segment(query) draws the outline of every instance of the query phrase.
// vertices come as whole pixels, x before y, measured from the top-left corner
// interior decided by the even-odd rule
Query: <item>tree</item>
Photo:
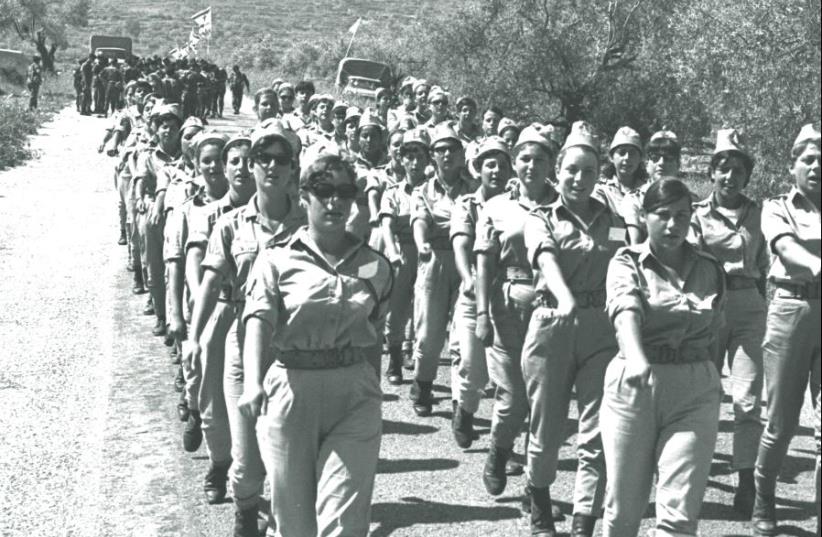
[[[54,62],[56,51],[67,47],[66,26],[88,26],[89,0],[0,0],[0,31],[11,33],[23,41],[31,43],[41,57],[44,70],[54,73]]]

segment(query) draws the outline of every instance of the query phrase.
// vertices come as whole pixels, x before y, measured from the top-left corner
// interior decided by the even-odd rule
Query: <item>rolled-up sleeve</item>
[[[397,218],[398,214],[398,207],[394,191],[387,191],[381,200],[379,214],[380,218],[387,216],[393,218]]]
[[[165,227],[164,239],[163,256],[165,261],[175,261],[183,259],[185,255],[184,250],[184,246],[187,234],[187,220],[184,214],[185,208],[182,207],[178,210],[171,211]]]
[[[762,232],[768,245],[770,252],[776,254],[774,247],[777,240],[785,236],[792,236],[796,237],[796,232],[791,224],[785,211],[785,207],[780,198],[766,200],[763,205],[761,221]]]
[[[430,212],[424,197],[424,189],[429,186],[425,184],[420,187],[413,190],[411,197],[411,222],[412,224],[418,220],[421,220],[430,227],[433,225],[433,218]]]
[[[611,260],[609,264],[606,281],[607,302],[606,308],[612,324],[620,312],[629,311],[634,311],[639,315],[641,320],[644,321],[643,293],[641,288],[639,276],[637,272],[638,268],[634,261],[625,249],[620,249]]]
[[[465,235],[472,239],[475,237],[475,222],[473,222],[471,215],[471,208],[472,202],[468,195],[460,199],[454,208],[451,215],[449,237],[452,241],[457,235]]]
[[[278,274],[270,250],[266,250],[258,256],[250,272],[246,290],[246,299],[243,318],[244,324],[251,317],[258,317],[272,327],[276,327],[281,303],[278,282]]]
[[[538,269],[537,259],[540,253],[547,251],[557,254],[558,248],[557,242],[550,228],[547,216],[540,212],[531,212],[526,216],[524,226],[523,236],[528,258],[533,268]]]
[[[233,241],[233,228],[229,219],[230,215],[226,215],[219,219],[215,228],[209,239],[202,265],[205,268],[211,269],[220,274],[225,278],[233,281],[236,276],[237,269],[231,254],[231,245]]]
[[[494,220],[487,206],[479,213],[476,229],[476,237],[474,247],[474,253],[482,253],[491,256],[498,256],[501,248],[499,238],[501,233],[494,224]]]

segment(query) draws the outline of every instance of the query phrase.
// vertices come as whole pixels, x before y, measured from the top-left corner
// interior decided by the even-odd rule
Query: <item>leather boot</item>
[[[530,490],[528,486],[526,485],[523,492],[523,496],[521,505],[521,509],[522,513],[527,515],[531,513],[531,501]],[[552,503],[551,510],[552,508],[552,517],[555,522],[564,520],[564,516],[561,511],[558,505]]]
[[[733,504],[734,510],[740,514],[743,518],[747,520],[751,518],[756,494],[755,478],[753,469],[743,469],[738,472],[738,482],[734,497]]]
[[[186,382],[182,366],[180,365],[177,370],[174,380],[174,387],[176,392],[181,393],[185,390]]]
[[[386,377],[390,385],[401,385],[403,381],[402,366],[403,357],[402,356],[402,350],[400,345],[392,345],[388,347],[389,363],[386,372]]]
[[[152,334],[157,337],[162,337],[166,335],[166,322],[164,318],[158,317],[156,320],[154,328],[152,330]]]
[[[403,361],[403,368],[412,372],[415,368],[415,362],[413,356],[413,351],[410,349],[405,349],[402,351]]]
[[[183,446],[186,452],[195,452],[200,446],[202,442],[203,436],[201,425],[202,421],[198,410],[189,410],[189,415],[183,433]]]
[[[133,285],[132,292],[137,295],[144,294],[148,291],[145,287],[143,275],[141,266],[138,258],[134,260],[134,268]]]
[[[227,486],[228,472],[232,462],[229,458],[228,462],[216,463],[212,462],[204,480],[204,493],[208,503],[213,505],[221,503],[225,499]]]
[[[454,438],[458,446],[463,449],[470,448],[474,438],[473,419],[474,415],[462,409],[457,401],[452,401],[453,412],[452,415],[452,430]]]
[[[578,514],[574,514],[572,524],[570,537],[592,537],[596,522],[596,517],[591,515]]]
[[[556,537],[556,531],[552,514],[552,504],[550,494],[550,490],[548,487],[540,488],[529,486],[531,501],[530,527],[532,537]]]
[[[258,526],[258,510],[256,506],[242,510],[238,508],[235,511],[234,528],[233,537],[260,537],[260,534]]]
[[[777,528],[775,502],[775,495],[770,494],[766,494],[757,489],[755,495],[755,500],[752,513],[752,519],[753,533],[754,537],[774,537],[777,533]]]
[[[123,245],[127,245],[128,242],[126,236],[126,231],[124,227],[120,227],[120,235],[117,244],[122,246]]]
[[[413,402],[413,409],[417,416],[422,417],[427,417],[431,415],[433,402],[432,393],[433,381],[421,381],[415,380],[411,386],[410,397]]]
[[[483,482],[489,494],[496,496],[503,492],[507,484],[506,467],[506,463],[510,456],[512,451],[511,449],[492,445],[489,451],[483,471]]]

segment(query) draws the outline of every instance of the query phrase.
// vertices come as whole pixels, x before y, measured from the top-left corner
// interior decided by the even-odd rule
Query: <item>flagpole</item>
[[[359,29],[359,27],[361,23],[361,19],[358,18],[354,25],[354,30],[345,54],[345,57],[348,57],[350,51],[357,33]]]

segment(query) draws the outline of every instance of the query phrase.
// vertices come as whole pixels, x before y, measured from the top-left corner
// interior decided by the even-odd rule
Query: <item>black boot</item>
[[[483,471],[483,482],[489,494],[496,496],[502,493],[505,489],[507,483],[506,468],[506,463],[510,456],[512,450],[494,445],[492,445],[489,451]]]
[[[234,530],[233,537],[260,537],[260,534],[258,526],[258,510],[256,506],[244,510],[236,509],[235,511]]]
[[[756,493],[755,479],[753,469],[743,469],[738,472],[738,482],[734,497],[733,504],[734,509],[746,520],[751,519]]]
[[[592,537],[596,522],[596,517],[591,515],[574,514],[572,524],[571,533],[570,537]]]
[[[190,416],[188,405],[185,398],[181,398],[177,404],[177,408],[176,406],[178,417],[181,422],[187,422]]]
[[[185,390],[186,382],[182,366],[180,365],[177,370],[174,380],[174,387],[176,392],[181,393]]]
[[[126,232],[125,228],[121,228],[120,231],[120,235],[117,244],[122,246],[123,245],[127,245],[128,243],[126,236]]]
[[[403,368],[412,372],[415,368],[415,361],[413,355],[413,351],[410,349],[405,349],[402,351],[403,361]]]
[[[552,504],[550,494],[550,490],[548,487],[540,488],[529,486],[531,501],[531,505],[530,524],[532,537],[556,537],[556,531],[552,514]]]
[[[397,345],[392,345],[388,347],[389,363],[386,372],[386,377],[390,385],[401,385],[403,381],[402,366],[402,360],[403,362],[401,346]]]
[[[221,463],[212,463],[204,479],[204,493],[208,503],[213,505],[221,503],[226,497],[226,487],[229,470],[232,460]]]
[[[452,431],[457,445],[464,450],[471,447],[474,437],[473,420],[474,415],[464,410],[456,400],[451,403],[453,407],[452,422]]]
[[[144,294],[148,291],[147,290],[144,285],[144,280],[141,265],[138,259],[134,259],[134,268],[133,287],[132,292],[137,295]]]
[[[521,510],[523,514],[529,515],[531,512],[531,501],[530,490],[528,486],[526,485],[523,492],[523,497],[521,505]],[[552,517],[555,522],[564,520],[564,516],[561,511],[558,505],[552,503],[551,510],[552,508]]]
[[[777,533],[777,528],[775,502],[775,495],[763,493],[761,490],[757,489],[755,495],[755,500],[752,513],[752,519],[753,533],[754,537],[774,537]]]
[[[413,405],[414,412],[420,417],[427,417],[431,415],[433,402],[432,393],[433,381],[421,381],[415,380],[411,386],[410,397],[414,404]]]
[[[189,415],[183,433],[183,446],[186,452],[195,452],[200,446],[202,442],[203,436],[201,425],[202,421],[198,410],[189,410]]]

